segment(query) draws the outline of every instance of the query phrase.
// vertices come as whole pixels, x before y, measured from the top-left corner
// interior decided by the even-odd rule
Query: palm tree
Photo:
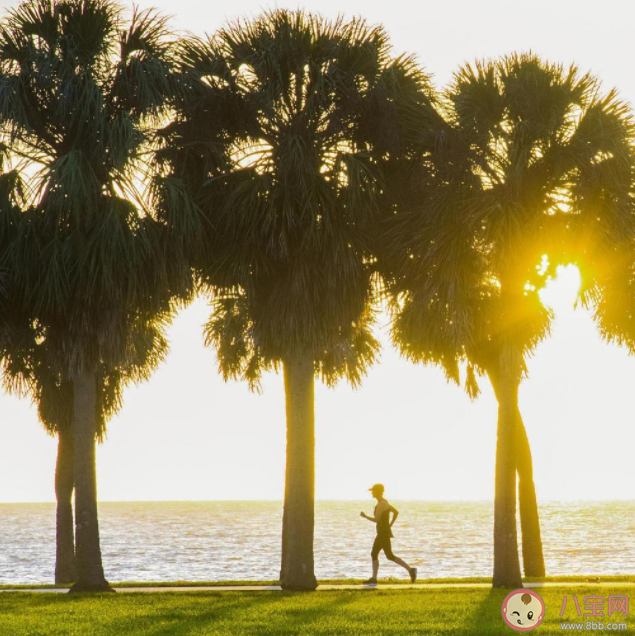
[[[3,265],[11,274],[16,306],[39,325],[46,340],[53,372],[73,383],[73,425],[77,580],[71,591],[110,590],[104,575],[99,540],[96,487],[95,444],[97,428],[99,368],[126,368],[131,362],[131,325],[166,320],[173,296],[190,288],[189,270],[173,257],[167,229],[136,194],[136,178],[144,168],[154,124],[165,114],[177,86],[166,20],[150,12],[136,12],[126,21],[119,6],[109,0],[39,0],[23,3],[8,13],[0,29],[0,116],[7,147],[22,159],[32,179],[32,205],[23,215],[20,236],[2,256]]]
[[[444,113],[448,126],[439,133],[438,159],[426,156],[426,194],[409,210],[387,219],[387,279],[396,313],[392,335],[403,354],[415,360],[440,364],[451,378],[458,381],[460,361],[467,361],[467,388],[473,395],[478,391],[476,372],[487,372],[499,403],[496,464],[493,586],[518,588],[521,584],[516,529],[516,475],[518,471],[526,571],[542,569],[542,555],[530,449],[518,407],[518,387],[526,371],[525,360],[548,333],[551,315],[542,305],[537,293],[549,268],[541,266],[543,254],[548,254],[551,268],[572,257],[571,227],[579,225],[579,217],[598,219],[597,227],[613,218],[625,226],[630,210],[628,198],[616,187],[598,203],[595,190],[588,188],[589,178],[610,172],[618,183],[629,184],[632,172],[632,125],[629,112],[614,92],[602,96],[595,78],[544,61],[529,53],[461,68],[447,92]]]
[[[312,14],[279,10],[266,13],[254,21],[234,23],[206,40],[193,38],[183,44],[183,64],[190,77],[189,93],[177,109],[177,119],[163,131],[165,149],[157,156],[164,173],[156,185],[161,202],[182,202],[184,193],[201,214],[206,248],[196,245],[192,256],[203,287],[211,290],[213,314],[206,328],[207,345],[215,346],[224,378],[245,378],[255,389],[264,371],[283,369],[286,399],[287,447],[280,584],[286,589],[314,589],[314,377],[319,376],[330,386],[344,376],[355,386],[375,358],[378,345],[371,332],[374,295],[369,240],[380,197],[386,158],[399,155],[401,132],[430,103],[428,79],[409,57],[392,58],[386,33],[359,20],[330,22]]]
[[[13,322],[10,338],[4,339],[5,349],[2,353],[3,383],[6,390],[17,395],[31,398],[38,408],[39,419],[48,433],[58,438],[58,450],[55,470],[56,516],[56,545],[55,584],[70,583],[76,580],[72,495],[74,490],[73,397],[73,382],[55,371],[55,362],[51,361],[45,337],[37,325],[27,320],[19,327]],[[163,332],[163,326],[157,323],[146,324],[138,322],[133,325],[130,347],[131,351],[126,368],[106,369],[102,364],[97,370],[97,415],[96,436],[98,443],[103,441],[108,420],[120,410],[123,404],[123,390],[127,384],[146,381],[167,355],[168,345]]]

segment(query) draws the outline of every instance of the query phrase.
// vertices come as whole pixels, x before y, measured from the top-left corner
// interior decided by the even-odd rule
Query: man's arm
[[[393,513],[392,522],[391,520],[390,527],[392,527],[396,520],[399,514],[399,511],[395,508],[393,506],[389,506],[388,510]]]
[[[381,501],[376,507],[374,516],[370,516],[363,512],[359,514],[365,518],[375,523],[378,523],[378,521],[381,517],[384,511],[389,507],[385,501]]]

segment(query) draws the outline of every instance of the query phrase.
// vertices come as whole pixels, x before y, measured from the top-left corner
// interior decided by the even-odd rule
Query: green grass
[[[509,635],[513,633],[501,620],[501,604],[507,591],[475,588],[462,590],[443,589],[430,591],[411,590],[329,591],[314,593],[252,592],[158,593],[107,594],[94,596],[45,594],[22,592],[0,594],[0,636],[335,636],[467,635],[474,636]],[[546,619],[535,632],[541,636],[561,634],[559,613],[564,595],[572,596],[572,590],[554,588],[540,592],[546,604]],[[610,594],[629,593],[630,589],[617,585],[598,592],[606,598]],[[574,590],[580,600],[586,595],[598,593],[597,587],[587,586]],[[570,608],[564,619],[577,622],[584,621]],[[618,617],[632,633],[635,621],[630,617]],[[599,620],[615,622],[619,619],[615,616]]]

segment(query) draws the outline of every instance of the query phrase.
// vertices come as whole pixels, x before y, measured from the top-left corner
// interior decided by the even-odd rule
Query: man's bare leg
[[[374,558],[374,555],[371,555],[372,563],[372,574],[371,578],[363,582],[364,584],[369,585],[375,585],[377,582],[377,577],[379,566],[379,562],[377,558]]]
[[[410,567],[404,560],[397,556],[394,556],[391,560],[404,568],[410,572],[411,568]]]
[[[417,577],[417,569],[409,566],[404,560],[392,554],[392,558],[389,557],[389,560],[393,561],[407,570],[412,582],[415,582]]]

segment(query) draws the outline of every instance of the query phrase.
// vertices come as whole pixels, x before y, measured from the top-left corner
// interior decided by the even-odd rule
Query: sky
[[[281,499],[283,495],[285,444],[283,377],[270,374],[264,378],[262,394],[252,394],[244,383],[222,382],[213,351],[203,347],[202,328],[210,312],[205,299],[198,300],[177,316],[170,330],[171,355],[148,383],[126,390],[124,408],[109,424],[108,438],[98,450],[98,494],[101,501],[160,500]],[[388,499],[447,500],[489,500],[493,499],[497,406],[487,379],[481,380],[482,395],[473,403],[458,387],[448,384],[440,370],[407,363],[391,347],[384,318],[377,331],[383,344],[383,355],[357,391],[343,383],[333,390],[316,384],[316,495],[318,499],[363,499],[371,483],[384,482]],[[538,500],[635,499],[635,359],[625,350],[602,342],[588,313],[574,305],[578,273],[569,266],[544,290],[543,299],[557,314],[551,337],[540,345],[529,362],[529,376],[520,387],[520,407],[533,451]],[[326,0],[300,5],[327,15],[364,16],[372,23],[384,23],[397,52],[414,53],[441,88],[461,63],[529,49],[551,60],[575,64],[599,76],[607,90],[615,86],[626,101],[635,102],[635,37],[635,4],[630,0],[569,0],[393,1]],[[45,434],[29,401],[0,394],[0,502],[52,501],[56,441]],[[212,32],[230,18],[255,16],[264,8],[299,6],[236,0],[230,4],[189,0],[140,1],[140,7],[155,6],[172,17],[177,29]]]

